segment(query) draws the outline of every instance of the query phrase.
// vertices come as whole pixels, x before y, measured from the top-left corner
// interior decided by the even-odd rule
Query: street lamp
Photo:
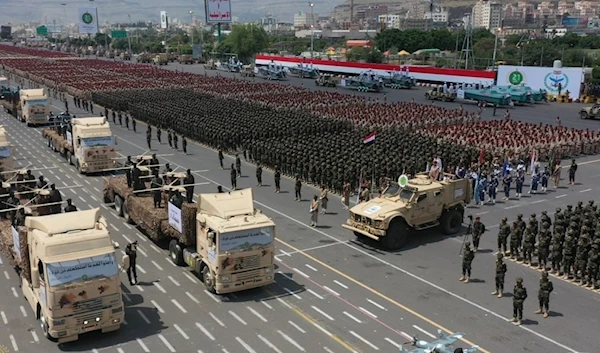
[[[191,29],[191,41],[192,47],[194,44],[194,34],[193,17],[194,11],[190,10],[188,12],[190,15],[191,23],[190,21]]]
[[[314,7],[314,3],[310,2],[309,3],[311,10],[311,58],[313,58],[314,52],[314,10],[313,12]]]
[[[495,68],[496,64],[497,45],[498,41],[498,36],[501,30],[501,28],[497,28],[494,33],[495,33],[495,37],[493,54],[492,63],[492,68]]]

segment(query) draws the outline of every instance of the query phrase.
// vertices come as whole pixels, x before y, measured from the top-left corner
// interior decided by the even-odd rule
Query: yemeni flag
[[[485,161],[485,151],[483,147],[480,152],[479,159],[479,163],[481,167]]]
[[[372,132],[372,133],[368,135],[363,139],[363,143],[366,145],[374,142],[376,137],[376,132]]]

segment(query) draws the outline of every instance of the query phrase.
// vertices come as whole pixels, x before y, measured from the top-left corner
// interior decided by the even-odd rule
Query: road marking
[[[81,196],[77,196],[79,197],[81,201],[85,203],[87,201]]]
[[[163,268],[159,265],[153,260],[151,261],[156,268],[160,271],[163,271]]]
[[[295,271],[304,277],[309,278],[310,276],[299,270],[297,268],[293,268],[294,272]]]
[[[337,296],[340,296],[340,294],[338,293],[326,286],[323,286],[324,289],[328,291]]]
[[[173,266],[174,267],[179,267],[174,263],[173,263],[172,259],[170,257],[166,257],[167,262]]]
[[[561,195],[555,196],[556,199],[566,197],[567,195],[568,194],[565,194]]]
[[[590,191],[593,189],[587,189],[579,191],[581,193],[585,193]]]
[[[7,271],[4,271],[4,274],[7,280],[10,280],[10,277]]]
[[[345,311],[342,313],[356,322],[358,323],[362,323],[362,321],[361,321],[355,317]]]
[[[168,276],[168,280],[169,278],[175,285],[179,287],[180,286],[179,282],[176,281],[172,276]]]
[[[35,342],[39,342],[39,339],[36,332],[33,330],[30,331],[33,338]]]
[[[373,349],[377,351],[379,350],[379,348],[369,341],[364,338],[353,331],[349,331],[349,333],[360,340],[364,343],[368,345]]]
[[[149,319],[146,316],[141,310],[136,310],[137,312],[140,316],[146,323],[146,324],[150,324],[151,323]]]
[[[375,302],[370,299],[367,298],[367,301],[373,305],[381,309],[382,310],[387,311],[387,309],[381,305]]]
[[[136,340],[138,343],[146,353],[150,352],[146,345],[144,343],[140,338],[136,338]]]
[[[331,321],[335,321],[335,319],[317,307],[315,306],[311,306],[311,308],[319,313]]]
[[[220,326],[225,327],[226,327],[224,323],[212,313],[210,311],[209,314],[214,321],[215,319],[215,323],[216,321]]]
[[[434,338],[438,338],[436,336],[423,329],[416,325],[412,325],[412,327],[425,334],[430,337],[436,339]]]
[[[279,274],[291,281],[294,281],[291,276],[288,275],[280,271],[278,271],[278,275]]]
[[[84,183],[85,182],[89,185],[91,185],[91,183],[86,179],[84,179]]]
[[[342,283],[336,280],[333,281],[333,282],[346,289],[348,289],[348,287]]]
[[[94,187],[93,188],[96,192],[100,193],[100,190],[98,188]]]
[[[283,250],[279,249],[279,251],[280,251],[282,255],[287,256],[291,256],[291,255]]]
[[[12,292],[14,296],[18,298],[19,296],[15,288],[16,287],[11,287]]]
[[[189,340],[189,336],[176,324],[173,325],[177,331],[181,334],[184,339]]]
[[[216,302],[219,303],[221,303],[221,300],[220,300],[215,296],[211,293],[207,291],[209,290],[207,290],[205,288],[204,292],[212,299]]]
[[[163,344],[171,351],[169,352],[175,353],[176,351],[173,347],[162,334],[158,334],[159,339],[163,342]]]
[[[123,292],[122,291],[122,295],[125,297],[126,301],[131,302],[131,299],[127,293]]]
[[[118,346],[117,351],[119,353],[124,353],[123,349],[119,347]]]
[[[305,264],[306,267],[316,272],[318,271],[317,269],[308,264]]]
[[[155,245],[151,244],[151,247],[155,252],[160,253],[161,253],[160,249],[158,249]]]
[[[151,302],[156,309],[161,313],[163,314],[165,313],[163,309],[153,300],[151,300]]]
[[[121,235],[128,243],[132,243],[132,240],[124,234],[121,234]]]
[[[138,246],[137,249],[137,251],[141,253],[144,257],[147,257],[147,253],[143,250],[141,246]]]
[[[138,232],[134,232],[135,235],[143,241],[146,242],[148,241],[148,239]]]
[[[236,340],[250,353],[257,353],[251,347],[240,338],[238,337],[236,337]]]
[[[200,304],[200,301],[197,299],[190,293],[186,291],[187,292],[185,292],[188,297],[193,301],[198,304]]]
[[[25,306],[20,306],[20,309],[22,313],[23,317],[27,317],[28,316],[26,311],[24,307]]]
[[[548,200],[543,199],[542,200],[538,200],[533,202],[531,202],[531,204],[535,204],[540,203],[547,201]]]
[[[273,310],[273,307],[270,305],[264,300],[260,300],[261,303],[271,310]]]
[[[292,295],[298,299],[302,299],[301,297],[294,292],[289,289],[285,287],[282,288],[291,295]]]
[[[285,255],[290,256],[294,254],[301,252],[299,251],[305,252],[320,249],[337,245],[340,245],[350,243],[350,241],[338,241],[334,243],[317,246],[289,252],[285,253]],[[259,205],[261,203],[255,202]]]
[[[274,351],[278,353],[282,353],[282,351],[278,349],[278,348],[265,338],[259,334],[258,333],[257,337],[270,348],[274,350]]]
[[[248,310],[250,311],[262,321],[266,323],[268,320],[263,316],[251,307],[247,306]]]
[[[115,231],[119,232],[120,231],[119,228],[118,228],[114,225],[112,223],[110,224],[111,228],[113,228]]]
[[[324,300],[324,297],[323,297],[311,289],[307,289],[307,291],[314,295],[316,297],[322,300]]]
[[[368,315],[376,319],[377,317],[376,315],[370,312],[362,307],[359,307],[359,309]]]
[[[184,314],[187,313],[187,310],[180,304],[174,299],[173,299],[170,301],[184,313]]]
[[[215,339],[213,335],[205,328],[200,323],[196,322],[195,324],[210,340],[215,341]]]
[[[136,269],[143,273],[144,274],[148,273],[141,267],[142,266],[136,264]]]
[[[332,350],[325,346],[322,348],[328,353],[334,353]]]
[[[15,337],[14,337],[11,333],[9,337],[13,347],[13,349],[15,352],[19,350]]]
[[[123,224],[129,229],[133,229],[134,228],[130,225],[126,223]]]
[[[189,274],[184,272],[183,275],[193,283],[196,284],[198,283],[196,279],[195,279],[190,275]]]
[[[229,311],[229,314],[232,316],[244,325],[246,326],[247,324],[244,320],[235,313],[233,311]]]
[[[399,349],[403,346],[402,345],[397,343],[390,339],[386,337],[385,339],[384,337],[385,340],[394,346]]]
[[[306,334],[306,331],[292,321],[288,321],[289,324],[295,328],[300,332],[304,334]]]
[[[4,324],[8,324],[8,321],[6,315],[4,311],[0,311],[0,315],[2,319]]]
[[[490,212],[488,211],[484,211],[486,212],[480,212],[475,214],[479,216],[484,215]]]
[[[520,207],[523,205],[521,204],[515,204],[517,205],[510,206],[503,208],[506,210],[515,208]]]
[[[278,333],[287,341],[291,344],[295,346],[296,348],[302,352],[305,352],[305,349],[301,346],[295,341],[283,332],[281,330],[277,330]]]
[[[157,282],[153,282],[153,285],[163,293],[166,294],[166,290]]]

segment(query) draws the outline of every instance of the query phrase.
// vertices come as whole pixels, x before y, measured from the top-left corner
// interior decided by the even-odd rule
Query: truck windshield
[[[83,138],[81,140],[81,145],[84,147],[102,147],[113,146],[114,144],[114,140],[112,136],[103,136],[105,137],[101,137]]]
[[[261,228],[239,231],[225,233],[221,233],[217,241],[219,249],[219,253],[232,252],[232,251],[256,249],[262,248],[270,245],[273,241],[273,235],[274,231],[273,227],[265,227]]]
[[[411,200],[414,194],[414,192],[410,190],[406,189],[401,189],[398,184],[393,183],[389,185],[389,186],[384,192],[384,196],[388,196],[390,197],[397,196],[401,199],[407,201]]]
[[[9,158],[11,155],[11,151],[10,147],[0,147],[0,159]]]
[[[42,99],[33,99],[29,100],[25,100],[25,104],[31,106],[48,106],[49,104],[48,100]]]
[[[51,287],[66,285],[95,279],[115,277],[118,273],[118,268],[116,258],[114,253],[110,253],[103,255],[89,257],[76,260],[52,263],[47,263],[47,274],[48,282]]]

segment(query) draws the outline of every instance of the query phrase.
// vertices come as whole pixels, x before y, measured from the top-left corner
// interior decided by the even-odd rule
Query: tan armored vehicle
[[[600,117],[600,104],[594,104],[593,106],[589,107],[585,107],[580,110],[580,118],[583,119],[595,119],[599,117]]]
[[[167,65],[169,62],[169,57],[167,54],[161,53],[162,54],[157,54],[153,59],[153,63],[156,65]]]
[[[50,112],[50,104],[48,97],[43,88],[39,88],[37,89],[24,89],[20,91],[20,103],[22,111],[21,114],[21,120],[27,124],[27,126],[36,125],[42,125],[47,123],[47,118]]]
[[[339,83],[339,78],[329,75],[323,75],[318,77],[315,81],[316,86],[331,87],[336,87]]]
[[[427,100],[436,100],[448,102],[454,101],[457,97],[456,93],[445,92],[444,93],[443,88],[439,87],[431,89],[425,93],[425,96]]]
[[[210,59],[205,65],[204,63],[204,69],[207,70],[216,70],[217,68],[217,66],[214,60]]]
[[[244,77],[255,77],[255,71],[254,65],[244,65],[240,71],[241,76]]]
[[[440,225],[444,233],[449,235],[458,233],[461,228],[465,207],[472,197],[472,190],[469,179],[450,179],[443,181],[434,181],[424,174],[419,174],[414,178],[409,180],[406,176],[401,176],[398,183],[391,183],[382,196],[357,205],[351,208],[348,221],[342,227],[352,231],[358,236],[365,236],[382,242],[383,247],[389,250],[400,249],[408,240],[409,235],[415,231],[432,228]]]
[[[13,170],[14,166],[14,148],[7,139],[6,131],[3,126],[0,125],[0,171],[7,170]]]
[[[120,58],[123,60],[131,60],[131,54],[129,52],[123,51],[125,52],[120,53]]]
[[[138,55],[137,60],[138,63],[151,63],[152,61],[152,56],[148,53],[143,53]]]
[[[193,64],[194,61],[192,55],[186,54],[184,54],[179,56],[178,61],[181,64]]]

